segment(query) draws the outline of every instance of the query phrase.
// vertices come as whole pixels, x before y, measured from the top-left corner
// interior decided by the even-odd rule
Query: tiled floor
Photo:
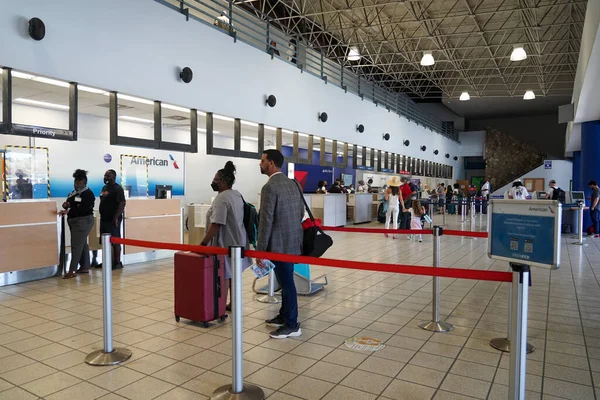
[[[299,297],[303,336],[297,339],[279,340],[269,339],[263,320],[274,315],[278,307],[257,303],[251,290],[253,276],[248,270],[244,275],[244,368],[247,380],[263,387],[269,399],[323,399],[340,400],[363,399],[507,399],[509,358],[488,346],[489,338],[505,336],[508,284],[449,279],[442,279],[441,309],[444,318],[456,325],[454,332],[436,335],[419,329],[416,323],[430,318],[431,279],[426,277],[315,267],[313,274],[328,273],[329,283],[324,291],[312,297]],[[116,344],[133,350],[133,359],[118,367],[90,367],[83,362],[87,353],[102,347],[102,283],[100,271],[71,280],[51,279],[0,288],[0,400],[38,399],[57,400],[99,399],[164,400],[208,398],[216,387],[231,382],[231,325],[214,323],[208,330],[184,321],[176,323],[173,316],[173,260],[164,261],[126,266],[124,270],[114,273],[114,331]],[[585,248],[571,245],[574,239],[563,237],[562,268],[556,272],[534,269],[529,312],[529,341],[537,350],[528,356],[527,385],[528,399],[596,399],[600,382],[600,286],[596,274],[600,267],[600,241],[588,239]],[[368,234],[334,233],[335,246],[326,254],[331,258],[431,266],[432,245],[430,236],[420,243]],[[487,259],[486,241],[444,236],[442,240],[442,266],[506,271],[508,264]],[[354,334],[385,340],[386,347],[376,352],[352,351],[343,342]],[[450,228],[461,227],[456,217],[448,218]]]

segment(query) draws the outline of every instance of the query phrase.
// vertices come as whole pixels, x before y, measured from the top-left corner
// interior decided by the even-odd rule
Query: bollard
[[[113,348],[112,313],[112,247],[110,242],[111,234],[102,234],[101,240],[102,246],[102,266],[103,288],[103,299],[104,313],[103,317],[104,335],[104,349],[95,351],[86,356],[85,361],[88,365],[100,366],[115,365],[127,360],[131,357],[132,353],[129,349],[123,348]]]
[[[462,198],[460,202],[461,208],[461,213],[462,223],[466,222],[467,218],[467,209],[468,201],[466,198]]]
[[[434,217],[434,204],[430,201],[428,205],[428,214],[430,217],[431,221],[429,224],[429,228],[431,229]]]
[[[446,216],[448,208],[447,206],[446,208],[446,212],[443,213],[443,221],[442,226],[445,226],[446,224]]]
[[[512,330],[512,293],[513,289],[511,284],[509,287],[508,320],[507,338],[497,338],[491,339],[489,343],[491,347],[492,347],[503,352],[510,352],[510,337]],[[534,351],[534,347],[531,344],[527,343],[526,348],[527,355],[528,354]]]
[[[275,274],[273,268],[269,273],[269,279],[268,294],[263,296],[256,299],[258,302],[272,304],[277,304],[281,302],[281,299],[275,295],[275,285],[276,279]]]
[[[471,202],[471,208],[470,227],[470,231],[475,231],[476,223],[476,215],[475,202],[474,197]],[[467,239],[475,240],[477,238],[473,237],[467,237]]]
[[[436,332],[447,332],[455,328],[452,324],[439,320],[439,310],[440,306],[439,302],[440,290],[439,291],[440,278],[436,276],[437,277],[433,277],[433,290],[432,313],[432,320],[419,323],[419,327],[425,330]],[[433,239],[434,243],[433,248],[433,267],[438,268],[440,267],[440,239],[443,233],[443,229],[439,226],[433,226]]]
[[[61,275],[67,271],[67,267],[66,262],[67,262],[66,251],[66,242],[65,235],[66,223],[65,225],[66,215],[61,215],[63,216],[59,216],[60,220],[60,246],[59,263],[60,261],[59,271]]]
[[[180,208],[180,244],[184,244],[185,228],[185,220],[184,216],[185,210],[182,206],[182,208]]]
[[[257,386],[243,383],[243,352],[242,339],[243,325],[242,282],[242,266],[243,248],[239,246],[233,246],[229,248],[229,254],[231,259],[232,279],[232,312],[233,316],[232,325],[232,384],[222,386],[215,390],[210,398],[213,400],[236,399],[263,400],[265,397],[263,390]]]
[[[513,276],[511,298],[511,325],[512,331],[510,334],[511,347],[509,369],[509,399],[514,400],[525,400],[526,370],[526,348],[528,308],[528,296],[530,277],[530,268],[526,265],[511,263],[511,267],[513,271]]]
[[[583,246],[583,216],[584,206],[585,206],[584,202],[580,201],[579,203],[578,201],[578,221],[579,227],[578,232],[577,241],[572,244]]]

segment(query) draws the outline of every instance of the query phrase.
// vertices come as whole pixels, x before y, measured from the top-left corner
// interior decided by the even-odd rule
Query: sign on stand
[[[488,247],[489,258],[558,270],[560,263],[560,231],[562,212],[562,206],[558,201],[546,200],[533,201],[525,200],[492,200],[492,212],[490,220]]]

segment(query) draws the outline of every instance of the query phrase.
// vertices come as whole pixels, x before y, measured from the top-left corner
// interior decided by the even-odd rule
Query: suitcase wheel
[[[176,322],[180,322],[180,317],[179,316],[175,316],[175,318]]]
[[[226,314],[222,316],[218,319],[222,322],[226,320],[225,319],[229,316]]]
[[[204,322],[203,324],[204,328],[208,328],[209,327],[209,323],[208,322]]]

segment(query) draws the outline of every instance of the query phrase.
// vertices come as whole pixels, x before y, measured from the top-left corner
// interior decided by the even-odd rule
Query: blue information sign
[[[558,201],[545,200],[541,201],[515,200],[492,200],[492,211],[490,219],[490,233],[488,243],[488,254],[490,258],[555,269],[559,267],[560,261],[560,231],[562,210],[561,205]]]

